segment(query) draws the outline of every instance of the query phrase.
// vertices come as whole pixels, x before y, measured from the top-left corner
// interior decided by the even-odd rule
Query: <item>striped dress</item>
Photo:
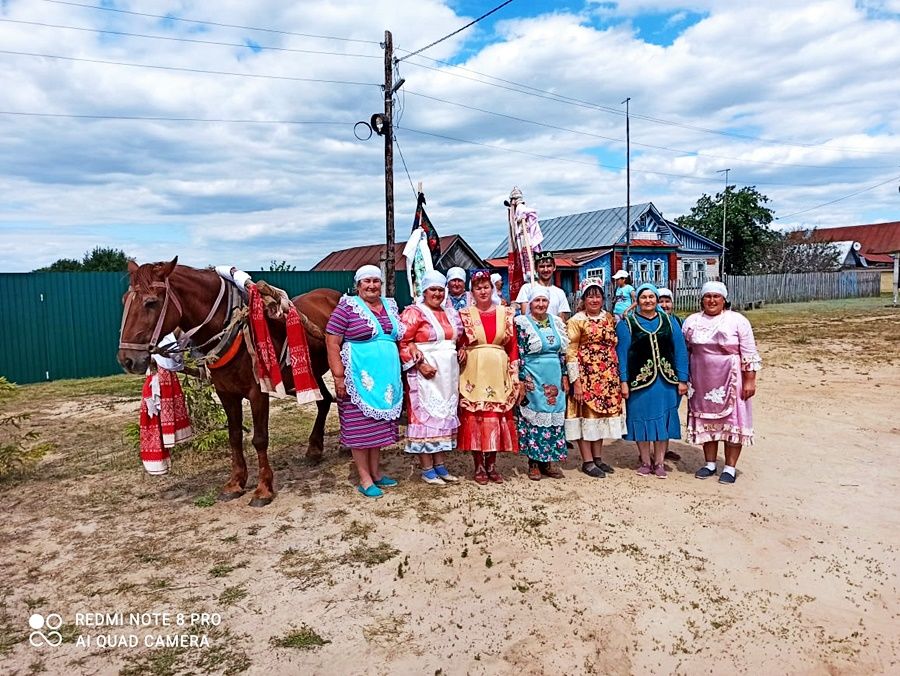
[[[337,399],[340,427],[340,444],[352,449],[375,448],[390,446],[398,442],[398,420],[376,420],[368,417],[347,397]],[[361,316],[353,310],[347,298],[343,297],[332,314],[326,328],[326,333],[339,336],[346,341],[363,341],[371,339],[374,335],[374,331]],[[379,323],[386,334],[391,334],[392,326],[384,304],[381,312],[376,314]],[[393,310],[396,314],[396,305],[392,299],[387,299],[387,303],[393,304]]]

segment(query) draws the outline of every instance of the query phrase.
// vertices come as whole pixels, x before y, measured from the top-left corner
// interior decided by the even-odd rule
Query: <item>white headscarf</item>
[[[708,281],[701,287],[701,298],[708,293],[720,294],[723,298],[727,299],[728,295],[728,290],[724,283],[717,281]]]
[[[492,285],[496,285],[496,283],[502,280],[502,276],[498,273],[493,273],[490,278]]]
[[[537,298],[544,298],[550,301],[549,288],[539,284],[532,284],[528,295],[529,303]]]
[[[361,280],[373,278],[377,278],[383,282],[384,281],[381,269],[377,266],[373,265],[364,265],[357,270],[354,277],[355,284],[358,284]]]
[[[466,281],[466,273],[464,269],[460,267],[451,267],[447,273],[447,281],[457,280]]]
[[[426,272],[422,279],[421,288],[422,292],[431,288],[437,287],[444,288],[447,282],[447,278],[440,272],[436,270],[433,270]]]
[[[667,297],[674,298],[673,294],[671,290],[665,287],[658,287],[658,298]]]

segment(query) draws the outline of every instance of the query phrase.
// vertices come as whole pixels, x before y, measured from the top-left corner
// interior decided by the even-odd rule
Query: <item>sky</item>
[[[754,186],[769,198],[778,228],[823,227],[900,220],[900,0],[834,0],[821,2],[702,0],[515,0],[480,22],[413,57],[409,54],[458,29],[501,2],[468,0],[216,0],[0,0],[0,272],[24,272],[104,246],[122,249],[140,262],[172,259],[195,266],[230,264],[249,270],[266,268],[274,259],[306,270],[335,249],[384,241],[385,206],[382,138],[356,139],[355,125],[383,109],[384,30],[391,30],[403,84],[395,97],[395,200],[397,240],[407,238],[415,208],[414,183],[422,181],[431,218],[441,235],[460,234],[484,257],[503,239],[506,228],[505,196],[517,185],[542,219],[626,204],[625,99],[630,97],[631,202],[652,201],[667,219],[687,213],[701,195],[721,192],[726,168],[732,186]]]

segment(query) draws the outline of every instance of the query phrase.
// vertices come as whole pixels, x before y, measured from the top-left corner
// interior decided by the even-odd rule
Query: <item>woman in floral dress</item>
[[[520,453],[529,458],[528,477],[533,480],[540,480],[542,475],[562,479],[564,475],[557,465],[550,464],[566,460],[566,442],[564,429],[566,393],[568,389],[568,379],[563,368],[568,340],[565,326],[559,317],[548,314],[549,294],[548,288],[534,284],[529,294],[529,314],[516,317],[515,322],[520,360],[520,379],[524,385],[524,395],[518,410],[517,425]]]
[[[616,350],[617,340],[614,316],[603,309],[604,294],[597,279],[589,278],[583,281],[580,288],[580,303],[582,307],[567,323],[568,346],[566,357],[568,377],[573,390],[567,405],[565,424],[566,440],[577,441],[582,458],[582,471],[595,478],[601,478],[615,470],[601,459],[604,439],[621,439],[626,429]]]

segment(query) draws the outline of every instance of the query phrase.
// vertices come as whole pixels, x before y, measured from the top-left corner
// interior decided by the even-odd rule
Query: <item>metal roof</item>
[[[626,206],[557,217],[539,221],[544,240],[541,246],[543,250],[564,251],[611,247],[625,238],[626,228]],[[631,205],[631,223],[633,224],[651,208],[656,211],[650,202]],[[507,235],[500,244],[494,249],[489,258],[501,257],[509,251]]]
[[[385,243],[380,243],[349,248],[332,252],[312,267],[311,271],[353,271],[366,264],[380,265],[382,255],[385,249]],[[450,250],[451,246],[459,240],[471,252],[474,257],[478,258],[469,245],[458,235],[440,236],[442,256]],[[406,260],[403,254],[406,242],[395,242],[395,270],[406,270]]]
[[[812,242],[858,241],[862,246],[860,253],[870,260],[878,262],[890,262],[888,254],[900,252],[900,221],[883,223],[823,228],[816,228],[809,233]]]
[[[722,245],[709,238],[702,235],[691,229],[679,225],[675,222],[667,219],[666,222],[677,239],[681,241],[681,246],[679,247],[682,251],[693,252],[698,251],[702,252],[708,250],[721,253],[722,249]]]

